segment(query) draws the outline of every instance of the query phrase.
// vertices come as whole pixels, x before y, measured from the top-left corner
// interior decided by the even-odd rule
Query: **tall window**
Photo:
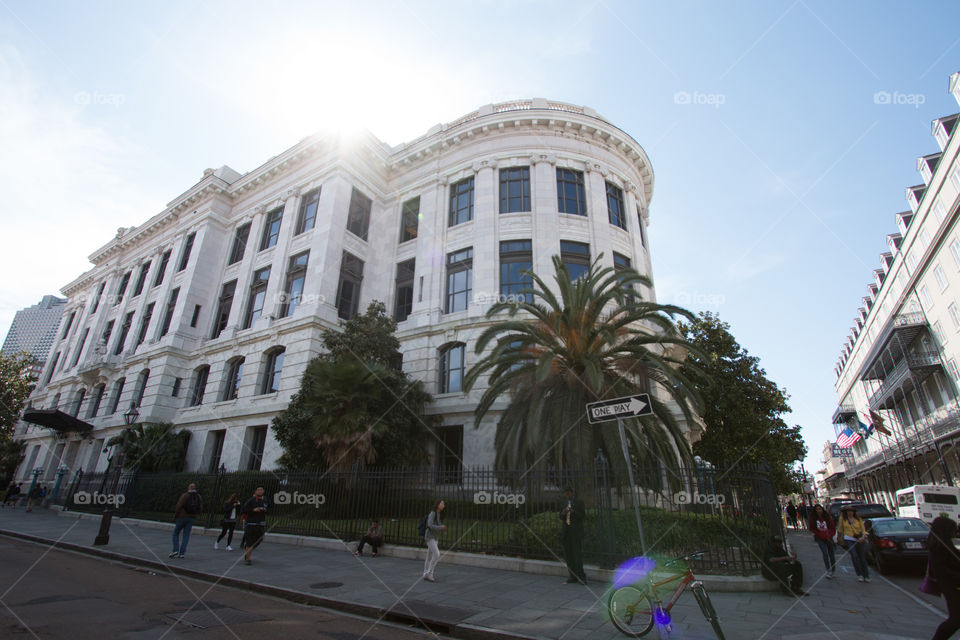
[[[202,305],[197,304],[194,308],[191,319],[190,323],[190,327],[194,328],[197,326],[202,308]]]
[[[81,387],[76,393],[73,406],[71,410],[71,415],[75,417],[78,416],[81,407],[86,394],[86,389]]]
[[[55,370],[62,352],[57,352],[54,356],[49,367],[46,372],[43,383],[45,385],[49,383]]]
[[[500,188],[500,213],[519,212],[526,212],[531,211],[530,186],[530,172],[529,167],[516,167],[499,170]]]
[[[170,328],[175,310],[180,289],[178,287],[171,292],[168,300],[160,330],[159,337],[162,337],[166,335]]]
[[[210,450],[207,468],[208,473],[216,473],[220,465],[226,430],[222,429],[209,432],[208,439],[211,438],[209,450]]]
[[[265,222],[261,239],[259,250],[262,251],[268,248],[275,246],[279,237],[283,211],[283,207],[280,207],[267,213],[265,217]]]
[[[561,261],[566,267],[570,275],[572,281],[577,279],[586,274],[589,269],[590,261],[590,250],[588,244],[571,241],[561,241]]]
[[[114,414],[117,412],[125,383],[125,378],[119,378],[114,384],[110,409],[109,414]]]
[[[151,261],[148,261],[141,265],[132,296],[133,297],[139,296],[142,292],[145,285],[147,276],[151,265]]]
[[[415,266],[415,259],[411,259],[397,264],[395,307],[395,321],[400,322],[405,321],[412,311],[414,288]]]
[[[285,348],[278,347],[270,350],[266,353],[265,364],[261,383],[260,394],[266,394],[273,393],[278,390],[285,356]]]
[[[160,285],[163,283],[166,269],[168,265],[172,250],[169,249],[161,255],[160,261],[153,285],[155,287]]]
[[[67,318],[63,331],[61,335],[61,339],[65,339],[68,335],[72,326],[74,320],[76,316],[76,311],[72,311]]]
[[[260,470],[262,463],[264,453],[267,434],[267,427],[251,427],[249,434],[249,444],[248,448],[250,453],[247,466],[247,470]]]
[[[106,353],[106,349],[108,348],[109,340],[112,334],[115,322],[114,320],[110,320],[105,327],[100,340],[100,343],[104,348],[103,352]]]
[[[453,393],[462,391],[462,384],[465,367],[465,345],[462,343],[456,343],[447,346],[441,349],[440,358],[440,378],[439,393]]]
[[[450,197],[448,226],[454,226],[472,220],[473,216],[474,190],[474,177],[471,176],[450,186]]]
[[[114,306],[118,305],[122,300],[128,286],[131,276],[131,272],[127,271],[120,280],[113,303]]]
[[[340,270],[336,303],[340,319],[349,320],[359,311],[359,297],[363,274],[364,261],[347,252],[343,252]]]
[[[140,407],[142,403],[149,378],[150,373],[149,369],[145,369],[139,374],[133,400],[135,406]]]
[[[418,236],[420,197],[418,196],[407,201],[402,204],[400,240],[401,243],[414,239]]]
[[[266,266],[254,272],[248,296],[247,308],[243,325],[244,329],[250,328],[255,321],[261,316],[264,307],[271,266]]]
[[[122,353],[132,322],[134,312],[131,311],[126,314],[122,322],[116,343],[115,342],[114,354],[118,355]]]
[[[939,264],[935,264],[933,271],[934,275],[939,287],[939,290],[942,291],[946,289],[948,282],[943,269]]]
[[[626,230],[626,219],[622,189],[606,181],[606,196],[608,211],[609,222],[614,225],[622,229]]]
[[[292,316],[302,299],[309,256],[309,251],[292,256],[289,260],[288,269],[284,289],[284,296],[280,311],[280,317],[287,317]]]
[[[190,401],[190,406],[197,406],[202,404],[209,375],[210,365],[203,365],[195,370],[193,385]]]
[[[315,224],[320,194],[320,189],[319,187],[305,194],[301,200],[295,232],[296,236],[314,228]]]
[[[211,340],[219,337],[228,324],[235,292],[237,281],[233,280],[223,285],[220,296],[218,300],[214,326],[211,335]]]
[[[144,313],[139,330],[136,343],[136,347],[140,345],[144,342],[151,321],[155,303],[151,302],[147,306]]]
[[[532,293],[519,294],[520,289],[529,288],[533,285],[531,274],[522,272],[532,269],[532,244],[530,240],[512,240],[500,242],[500,290],[501,298],[508,301],[519,301],[521,297],[527,302],[533,302]]]
[[[245,357],[235,357],[227,362],[226,373],[223,386],[220,397],[220,401],[234,400],[238,398],[239,394],[239,387],[241,382],[245,360]]]
[[[950,252],[956,267],[960,270],[960,242],[953,238],[949,246]]]
[[[87,338],[89,333],[89,328],[85,328],[82,333],[75,352],[70,366],[72,367],[76,366],[81,356]]]
[[[955,302],[951,302],[947,309],[955,330],[960,330],[960,309]]]
[[[557,180],[558,208],[559,212],[587,216],[586,202],[584,190],[584,178],[582,172],[557,167]]]
[[[466,310],[468,306],[472,291],[472,248],[467,248],[447,255],[447,286],[445,312],[450,313]]]
[[[437,453],[436,457],[437,473],[437,482],[445,484],[458,484],[462,482],[463,464],[463,425],[441,427],[436,430],[437,442]]]
[[[616,252],[613,252],[613,259],[614,267],[615,271],[619,271],[631,268],[631,261],[629,257],[620,254]]]
[[[90,314],[94,314],[98,310],[99,306],[105,287],[106,282],[102,282],[99,287],[96,295],[94,299],[93,304],[90,311]]]
[[[103,382],[94,388],[94,394],[89,408],[86,414],[86,419],[91,419],[96,417],[99,411],[105,391],[106,385]]]
[[[348,231],[365,240],[367,239],[369,225],[372,205],[372,200],[353,187],[348,214],[347,227]]]
[[[194,242],[196,233],[195,232],[189,234],[186,238],[181,254],[177,270],[177,272],[183,271],[188,265]]]
[[[240,226],[236,229],[230,255],[228,261],[228,265],[234,264],[241,261],[244,255],[251,228],[251,224],[249,222]]]
[[[638,205],[637,210],[639,227],[640,233],[641,245],[646,248],[647,244],[645,226],[643,217],[642,212]]]

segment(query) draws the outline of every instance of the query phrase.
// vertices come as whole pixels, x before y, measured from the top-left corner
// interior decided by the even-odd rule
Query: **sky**
[[[206,167],[230,166],[244,173],[321,129],[364,127],[391,146],[411,140],[484,104],[537,96],[590,107],[638,140],[649,155],[656,176],[648,229],[658,300],[719,314],[739,341],[790,396],[787,423],[801,425],[808,446],[807,471],[819,469],[823,443],[834,436],[830,418],[837,405],[834,365],[899,212],[907,209],[904,188],[921,182],[915,158],[938,150],[929,130],[933,119],[959,111],[947,90],[948,76],[960,70],[959,2],[647,2],[524,0],[256,3],[251,2],[79,3],[0,0],[0,230],[4,239],[0,261],[0,343],[16,311],[63,287],[91,267],[87,257],[113,237],[118,228],[141,224],[199,179]]]

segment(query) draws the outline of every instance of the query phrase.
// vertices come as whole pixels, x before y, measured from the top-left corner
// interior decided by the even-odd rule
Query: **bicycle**
[[[611,592],[608,602],[608,610],[611,620],[618,630],[627,636],[640,638],[648,633],[656,623],[670,632],[670,623],[669,612],[689,585],[705,618],[711,625],[718,639],[725,640],[716,612],[702,582],[696,579],[689,567],[685,571],[659,581],[655,581],[651,572],[635,585],[622,586]],[[663,605],[656,589],[676,581],[680,582],[666,604]],[[679,562],[686,562],[704,555],[704,550],[675,558],[665,563],[664,568]]]

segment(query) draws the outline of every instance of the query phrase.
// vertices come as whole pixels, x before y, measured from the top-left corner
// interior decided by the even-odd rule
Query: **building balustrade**
[[[893,369],[883,379],[876,391],[870,395],[868,402],[871,408],[878,408],[895,391],[899,388],[910,372],[915,371],[920,371],[941,366],[940,356],[937,352],[910,352],[902,359],[898,361]]]

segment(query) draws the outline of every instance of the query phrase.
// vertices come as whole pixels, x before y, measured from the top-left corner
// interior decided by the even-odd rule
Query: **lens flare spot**
[[[614,579],[614,587],[618,588],[638,582],[647,576],[655,567],[656,563],[653,559],[643,556],[637,556],[626,561],[617,568]]]

